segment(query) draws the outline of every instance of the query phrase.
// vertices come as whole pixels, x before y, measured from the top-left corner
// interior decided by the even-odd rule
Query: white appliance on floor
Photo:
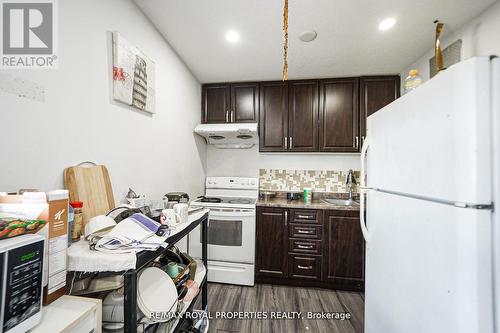
[[[361,226],[366,242],[365,333],[444,333],[493,333],[499,330],[499,263],[500,230],[499,226],[500,192],[500,61],[485,57],[468,59],[449,68],[368,118],[368,134],[362,149],[362,186],[367,195],[366,222],[362,218]],[[367,183],[364,184],[365,161]]]
[[[256,212],[255,205],[258,195],[258,178],[226,177],[206,177],[206,195],[191,202],[191,206],[209,208],[208,233],[208,281],[241,285],[254,285],[255,243],[255,234]],[[189,235],[189,252],[191,256],[201,257],[202,252],[201,235],[201,228],[199,227]]]

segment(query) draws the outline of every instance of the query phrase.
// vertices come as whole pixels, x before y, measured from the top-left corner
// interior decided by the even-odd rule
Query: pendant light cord
[[[283,64],[283,70],[282,77],[283,81],[287,81],[288,60],[288,0],[284,0],[283,24],[284,38],[284,43]]]

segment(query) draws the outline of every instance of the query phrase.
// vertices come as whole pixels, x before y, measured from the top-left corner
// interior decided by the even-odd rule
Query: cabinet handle
[[[312,217],[311,216],[303,215],[298,215],[298,218],[303,219],[311,219]]]
[[[308,246],[298,244],[297,247],[300,249],[312,249],[313,247],[312,245],[308,245]]]
[[[355,148],[358,149],[359,147],[359,136],[356,136],[355,139]]]
[[[361,147],[363,145],[365,138],[365,136],[361,136]]]
[[[310,270],[314,267],[310,266],[304,266],[298,265],[297,267],[300,269]]]
[[[293,137],[290,137],[289,140],[289,148],[292,149],[293,147]]]
[[[287,149],[288,149],[288,137],[285,137],[284,140],[284,148]]]
[[[232,110],[231,113],[231,122],[232,122],[236,121],[234,120],[235,118],[234,114],[235,114],[234,110]]]
[[[312,230],[308,230],[310,231],[298,229],[297,232],[303,234],[311,234],[315,231]]]
[[[287,226],[288,220],[288,211],[285,210],[284,214],[285,218],[285,226]]]
[[[227,124],[229,121],[229,110],[226,110],[225,115],[225,120]]]

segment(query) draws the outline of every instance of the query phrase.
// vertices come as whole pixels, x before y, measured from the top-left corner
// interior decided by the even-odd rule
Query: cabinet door
[[[380,109],[389,104],[400,96],[400,78],[397,74],[393,76],[368,76],[360,78],[360,128],[361,142],[363,141],[366,134],[366,118]]]
[[[359,125],[358,98],[359,82],[358,78],[345,78],[341,79],[320,80],[320,108],[319,113],[320,133],[319,137],[320,147],[320,151],[329,152],[357,152],[359,148]]]
[[[347,211],[326,211],[324,219],[326,235],[324,262],[323,269],[324,269],[323,280],[334,284],[338,289],[353,290],[364,290],[364,241],[359,222],[359,213]]]
[[[256,230],[256,275],[262,276],[279,277],[286,277],[287,267],[287,252],[288,248],[286,231],[287,227],[286,222],[288,211],[280,208],[276,208],[258,207],[257,211]]]
[[[260,143],[259,150],[263,152],[276,152],[285,151],[289,144],[284,142],[288,137],[288,86],[286,82],[279,81],[277,82],[267,82],[261,83],[260,88],[259,137]]]
[[[230,84],[209,84],[207,85],[203,85],[202,92],[202,123],[224,123],[229,121],[230,103]]]
[[[256,122],[258,118],[259,89],[258,83],[257,83],[235,83],[231,85],[231,122]]]
[[[319,86],[318,81],[306,80],[308,81],[290,81],[288,86],[289,92],[289,142],[288,150],[305,152],[310,151],[318,151],[318,92]]]

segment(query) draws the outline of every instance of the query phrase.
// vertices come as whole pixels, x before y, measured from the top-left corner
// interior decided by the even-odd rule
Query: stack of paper
[[[96,244],[95,249],[99,251],[106,252],[120,253],[129,252],[136,252],[144,250],[149,250],[153,251],[159,248],[165,241],[167,236],[160,237],[155,234],[161,225],[141,213],[137,213],[133,215],[117,224],[111,231],[103,236]]]

